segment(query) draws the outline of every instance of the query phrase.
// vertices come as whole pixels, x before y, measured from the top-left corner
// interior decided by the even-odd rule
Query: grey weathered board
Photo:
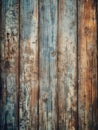
[[[98,1],[96,0],[0,0],[0,130],[98,130]]]
[[[25,130],[23,129],[30,130],[32,127],[32,130],[37,130],[38,118],[37,112],[38,110],[38,1],[36,0],[21,0],[20,3],[20,20],[20,48],[19,46],[20,54],[20,76],[19,95],[19,126],[20,130]]]
[[[77,11],[76,4],[77,6],[76,0],[60,0],[59,3],[59,8],[58,31],[58,111],[59,115],[58,117],[59,129],[62,130],[75,130],[77,127]]]

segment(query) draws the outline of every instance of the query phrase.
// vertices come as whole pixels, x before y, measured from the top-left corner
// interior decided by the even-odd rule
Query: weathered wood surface
[[[19,15],[19,5],[18,0],[0,0],[2,7],[1,11],[2,13],[0,21],[1,21],[1,25],[0,31],[1,29],[0,36],[0,47],[1,59],[0,63],[1,77],[1,82],[0,84],[2,88],[1,93],[2,97],[1,108],[0,110],[1,112],[0,119],[1,117],[0,124],[0,130],[17,130],[18,128],[17,122],[18,122],[17,114],[18,110],[18,103],[17,99],[18,81],[18,51],[19,33],[19,23],[18,19]]]
[[[20,130],[28,130],[32,129],[33,130],[37,130],[38,124],[38,113],[37,115],[38,109],[38,1],[36,0],[21,0],[20,3],[20,49],[19,47],[20,51],[20,92],[19,109],[20,109],[19,112],[20,117],[19,118],[19,126]]]
[[[58,101],[59,119],[59,129],[62,130],[75,130],[77,127],[77,25],[77,19],[76,10],[77,12],[76,5],[76,0],[60,0],[59,3],[59,18],[58,38]]]
[[[96,0],[0,0],[0,130],[98,130],[98,1]]]
[[[39,3],[39,130],[57,130],[57,109],[56,104],[57,99],[56,95],[57,87],[57,14],[58,4],[57,0],[41,0]]]
[[[94,0],[89,0],[83,1],[85,0],[80,0],[78,3],[78,46],[79,62],[78,60],[79,66],[79,92],[78,96],[79,104],[79,130],[97,130],[98,128],[98,119],[96,118],[97,112],[97,104],[98,100],[97,98],[98,94],[97,73],[97,31],[96,6],[96,1]]]

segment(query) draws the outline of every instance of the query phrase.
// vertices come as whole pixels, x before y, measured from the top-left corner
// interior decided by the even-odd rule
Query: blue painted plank
[[[39,130],[53,130],[51,129],[57,130],[57,97],[56,93],[57,89],[57,20],[58,4],[57,0],[41,0],[43,1],[39,1],[39,90],[40,88],[39,97]]]

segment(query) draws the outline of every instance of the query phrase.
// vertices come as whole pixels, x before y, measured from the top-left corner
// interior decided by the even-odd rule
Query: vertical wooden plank
[[[18,122],[17,115],[17,99],[18,81],[18,51],[19,33],[18,35],[19,24],[18,20],[19,16],[19,11],[18,13],[19,5],[18,0],[4,0],[0,1],[2,5],[1,14],[1,28],[0,37],[1,59],[0,64],[1,78],[1,82],[0,84],[2,88],[1,95],[2,100],[1,103],[1,114],[0,119],[1,117],[0,124],[0,129],[3,130],[16,130],[18,129],[17,122]]]
[[[96,130],[95,127],[98,120],[98,118],[96,121],[97,99],[97,78],[97,40],[97,33],[96,10],[96,1],[94,0],[79,0],[78,3],[78,33],[79,39],[78,37],[79,46],[78,50],[79,58],[79,130]]]
[[[57,0],[40,0],[39,3],[39,85],[40,89],[39,96],[39,130],[57,130],[57,126],[56,103],[56,97],[57,79],[57,12],[58,4]]]
[[[76,69],[77,65],[77,25],[76,4],[76,0],[59,0],[59,25],[58,34],[58,98],[59,116],[59,129],[62,130],[76,130],[77,126],[77,67]]]
[[[20,130],[28,130],[32,129],[33,130],[37,130],[37,125],[38,127],[37,120],[38,100],[38,0],[20,0],[20,113]]]

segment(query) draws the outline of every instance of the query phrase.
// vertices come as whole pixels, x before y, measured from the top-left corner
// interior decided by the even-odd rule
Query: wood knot
[[[44,94],[43,97],[43,101],[46,102],[47,102],[48,99],[47,94]]]
[[[91,32],[90,28],[86,27],[84,29],[86,35],[90,35],[91,33]]]
[[[51,52],[51,55],[54,57],[56,55],[56,51],[52,51],[54,52]]]
[[[5,68],[9,69],[10,67],[10,65],[9,61],[6,61],[5,64]]]

